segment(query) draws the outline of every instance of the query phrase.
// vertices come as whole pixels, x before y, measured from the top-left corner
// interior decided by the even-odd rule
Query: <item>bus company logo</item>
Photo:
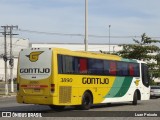
[[[43,53],[45,51],[39,51],[35,52],[32,52],[28,55],[25,56],[28,57],[31,62],[35,62],[39,59],[39,55]]]
[[[139,81],[141,80],[137,80],[134,82],[136,85],[137,87],[139,85]]]

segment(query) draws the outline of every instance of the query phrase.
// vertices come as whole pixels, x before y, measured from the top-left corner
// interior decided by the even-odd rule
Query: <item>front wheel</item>
[[[83,94],[82,101],[81,109],[86,110],[90,109],[91,106],[93,102],[92,95],[88,92],[86,92]]]
[[[133,105],[137,105],[138,96],[137,95],[137,91],[135,91],[133,97],[132,105],[133,103]]]

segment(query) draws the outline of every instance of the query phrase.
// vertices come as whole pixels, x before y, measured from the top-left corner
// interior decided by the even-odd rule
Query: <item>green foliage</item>
[[[160,49],[157,45],[157,43],[160,43],[160,41],[158,40],[153,40],[144,33],[141,37],[141,40],[137,40],[133,39],[133,42],[134,40],[135,44],[127,44],[119,45],[123,48],[122,50],[117,52],[116,54],[121,56],[125,58],[134,59],[142,60],[147,62],[149,69],[150,75],[151,73],[152,78],[155,77],[160,77]],[[154,62],[155,60],[157,62]],[[152,60],[153,62],[151,62]]]
[[[157,85],[156,81],[155,83],[154,80],[151,80],[150,83],[150,85]]]

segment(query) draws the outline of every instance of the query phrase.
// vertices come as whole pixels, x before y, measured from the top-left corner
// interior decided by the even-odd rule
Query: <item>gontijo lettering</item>
[[[109,84],[109,79],[107,78],[92,78],[88,77],[90,78],[84,77],[82,79],[82,83],[85,84]]]
[[[20,71],[20,73],[50,73],[50,69],[48,68],[21,68]]]

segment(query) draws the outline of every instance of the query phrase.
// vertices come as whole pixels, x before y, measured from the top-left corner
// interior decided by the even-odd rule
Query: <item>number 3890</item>
[[[72,82],[74,80],[71,78],[61,78],[61,82]]]

